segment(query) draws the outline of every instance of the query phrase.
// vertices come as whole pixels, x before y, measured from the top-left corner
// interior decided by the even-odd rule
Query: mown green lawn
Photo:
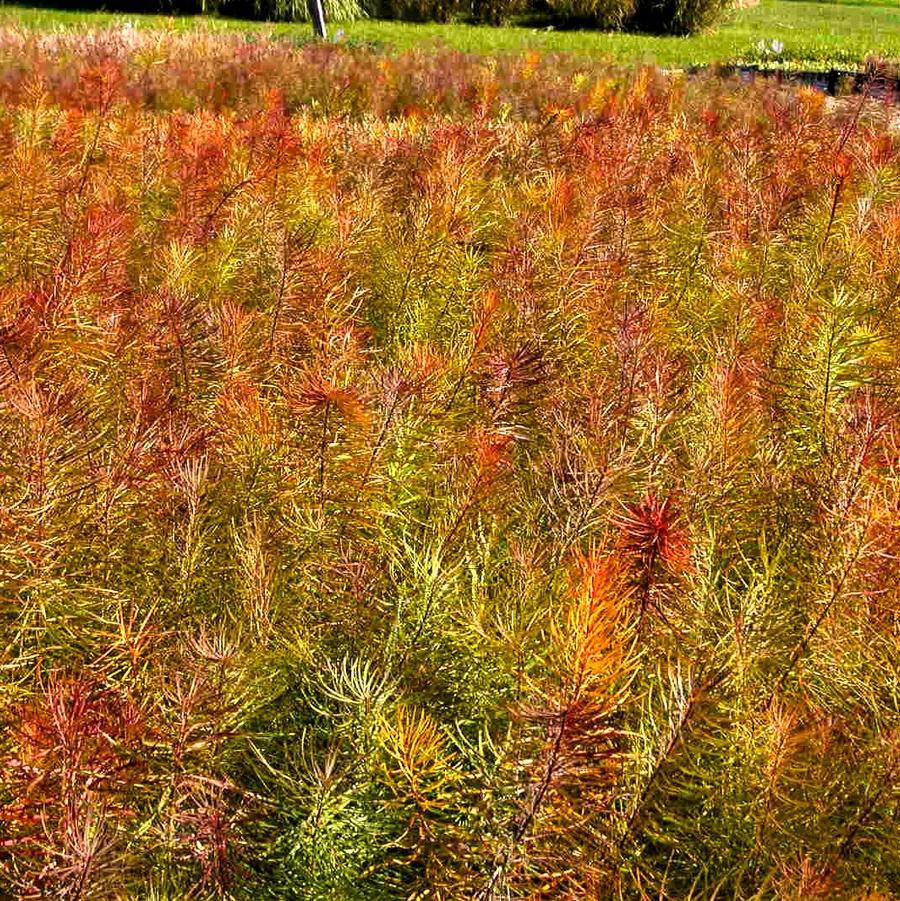
[[[733,12],[715,31],[689,37],[658,37],[646,35],[557,30],[520,25],[500,28],[462,24],[419,24],[370,20],[331,24],[332,35],[342,32],[341,39],[376,44],[396,50],[437,43],[472,52],[494,52],[534,50],[582,53],[622,63],[650,62],[669,67],[745,62],[799,68],[851,67],[861,65],[871,54],[900,61],[900,2],[845,0],[833,2],[809,2],[805,0],[763,0],[758,6]],[[0,20],[40,28],[62,25],[106,24],[128,20],[142,27],[171,23],[178,27],[191,27],[200,20],[194,16],[169,19],[162,17],[62,11],[5,5],[0,6]],[[252,31],[269,31],[304,38],[310,33],[308,24],[268,24],[225,19],[205,19],[215,27],[240,28]],[[774,40],[782,43],[785,49],[777,55],[760,47],[762,41],[769,48]]]

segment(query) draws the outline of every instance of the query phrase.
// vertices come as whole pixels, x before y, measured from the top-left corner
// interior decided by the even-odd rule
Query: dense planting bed
[[[900,157],[886,107],[866,97],[832,107],[816,92],[594,69],[567,57],[475,58],[447,52],[390,56],[204,34],[121,31],[46,36],[7,30],[0,34],[0,713],[0,895],[16,898],[630,898],[895,897],[900,891],[900,395]]]

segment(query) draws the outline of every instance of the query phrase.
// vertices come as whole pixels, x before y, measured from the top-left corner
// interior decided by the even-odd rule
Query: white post
[[[307,4],[315,35],[319,38],[324,40],[327,36],[326,31],[324,9],[323,10],[322,0],[307,0]]]

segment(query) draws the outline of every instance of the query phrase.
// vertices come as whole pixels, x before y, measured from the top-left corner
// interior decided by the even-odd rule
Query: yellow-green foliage
[[[900,691],[898,643],[900,616],[900,151],[881,102],[866,97],[831,109],[813,92],[638,73],[587,73],[569,59],[402,56],[152,33],[43,38],[41,48],[2,32],[0,109],[0,705],[0,895],[12,898],[486,899],[889,897],[900,895]]]

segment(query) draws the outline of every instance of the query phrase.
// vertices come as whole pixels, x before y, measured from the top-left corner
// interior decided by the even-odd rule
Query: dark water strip
[[[762,78],[774,79],[779,83],[805,85],[821,91],[833,97],[847,96],[867,92],[870,96],[900,103],[900,74],[893,72],[887,74],[879,72],[832,69],[828,71],[802,71],[765,68],[752,65],[730,65],[716,67],[712,70],[723,76],[733,76],[749,82]],[[695,67],[687,71],[696,74],[710,71],[710,67]]]

